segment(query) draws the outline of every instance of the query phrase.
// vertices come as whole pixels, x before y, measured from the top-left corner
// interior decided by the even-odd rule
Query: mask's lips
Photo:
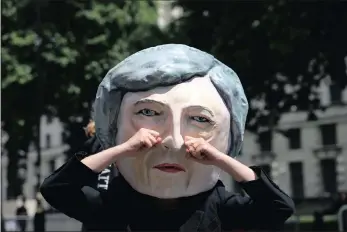
[[[160,164],[153,167],[154,168],[159,170],[162,171],[172,173],[183,172],[187,171],[180,165],[175,163],[162,163],[164,164]]]

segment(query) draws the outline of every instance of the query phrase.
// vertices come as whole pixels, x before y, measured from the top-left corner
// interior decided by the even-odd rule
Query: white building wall
[[[321,180],[320,159],[315,155],[314,150],[323,146],[321,144],[319,125],[334,122],[336,123],[337,145],[342,148],[342,152],[337,157],[338,191],[347,191],[347,122],[347,114],[346,117],[339,120],[336,118],[332,121],[327,118],[327,120],[319,120],[313,123],[306,122],[304,127],[299,121],[298,124],[293,123],[279,128],[283,129],[296,128],[300,125],[301,131],[301,148],[296,150],[290,150],[288,147],[288,138],[276,132],[272,142],[273,151],[276,155],[274,160],[258,158],[259,159],[252,159],[252,156],[259,156],[260,152],[255,136],[248,132],[245,134],[244,145],[244,152],[238,159],[242,162],[248,165],[253,165],[270,164],[272,167],[272,178],[285,192],[291,195],[291,189],[289,165],[292,162],[302,162],[303,166],[303,172],[305,197],[310,198],[319,196],[323,194],[323,186]],[[295,114],[292,119],[296,119]],[[344,107],[346,111],[347,112],[347,107]]]
[[[63,134],[64,128],[62,123],[56,118],[52,118],[50,121],[46,116],[42,116],[41,121],[41,133],[40,137],[41,155],[41,182],[52,172],[50,162],[53,161],[54,163],[54,168],[57,168],[65,162],[65,157],[64,152],[68,150],[68,145],[63,143]],[[29,198],[34,198],[36,193],[35,192],[35,184],[37,183],[35,163],[37,159],[37,152],[32,148],[28,155],[27,166],[27,177],[26,181],[24,185],[24,191],[25,195]],[[48,134],[50,137],[50,144],[47,144],[46,137]]]
[[[321,84],[322,92],[327,93],[321,95],[321,100],[328,108],[324,111],[316,111],[317,121],[307,122],[307,112],[294,112],[283,114],[278,124],[277,130],[287,130],[293,128],[300,128],[301,132],[301,148],[293,150],[289,149],[289,142],[287,138],[280,133],[275,133],[272,142],[272,150],[276,155],[273,160],[266,158],[261,158],[259,145],[256,140],[256,135],[249,132],[245,133],[243,153],[238,159],[242,162],[248,165],[260,165],[266,163],[272,165],[272,179],[287,193],[291,195],[292,187],[290,181],[290,175],[289,164],[292,162],[302,162],[303,166],[304,190],[305,197],[309,198],[321,196],[323,193],[323,188],[320,165],[320,158],[318,158],[314,151],[319,148],[323,148],[321,134],[319,126],[325,124],[336,124],[336,146],[342,148],[341,153],[336,155],[337,169],[338,191],[347,191],[347,105],[345,104],[332,106],[330,100],[330,89]],[[347,87],[342,94],[342,103],[347,103]],[[329,151],[326,156],[335,156],[335,152]],[[255,160],[252,156],[257,157]]]
[[[65,157],[64,152],[68,150],[68,145],[63,143],[63,138],[62,134],[64,129],[63,125],[57,118],[53,118],[50,122],[46,116],[42,116],[41,121],[41,137],[40,141],[41,147],[41,181],[52,172],[50,163],[53,159],[55,169],[62,165],[65,161]],[[35,163],[37,159],[37,153],[32,144],[29,150],[27,162],[27,171],[25,174],[26,178],[23,187],[23,192],[28,200],[27,205],[29,212],[29,214],[34,213],[35,204],[33,199],[36,197],[36,189],[35,189],[37,181],[36,174],[36,168]],[[4,206],[4,216],[13,216],[16,205],[16,200],[7,200],[7,172],[8,159],[7,154],[1,157],[2,178],[1,176],[2,184],[1,193],[2,203]],[[50,135],[51,139],[50,147],[49,148],[46,139],[46,135]]]
[[[63,139],[62,134],[64,130],[63,125],[60,121],[60,120],[56,118],[52,118],[49,122],[49,118],[45,116],[42,116],[41,123],[41,144],[40,144],[43,149],[47,148],[48,144],[46,142],[46,136],[50,134],[51,140],[51,146],[52,148],[60,146],[63,144]]]

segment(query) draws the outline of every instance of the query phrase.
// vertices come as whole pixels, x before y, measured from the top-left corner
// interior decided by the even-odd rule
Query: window
[[[334,194],[337,192],[337,181],[336,164],[336,160],[334,159],[322,159],[320,162],[322,177],[321,175],[323,187],[325,192],[329,193]]]
[[[47,124],[51,124],[53,122],[53,118],[49,116],[47,116]]]
[[[296,129],[289,129],[287,133],[288,133],[288,144],[290,149],[300,149],[301,147],[301,132],[299,128],[294,128]]]
[[[51,135],[50,134],[46,134],[46,148],[50,148],[51,146]]]
[[[290,177],[291,187],[292,197],[296,199],[303,199],[304,197],[304,180],[303,167],[302,162],[293,162],[289,164]]]
[[[323,146],[334,145],[336,144],[336,125],[334,124],[327,124],[325,125],[321,125],[320,128],[322,143]]]
[[[258,139],[261,151],[271,151],[272,149],[272,133],[269,131],[265,131],[258,134],[259,138],[260,139]]]
[[[341,89],[340,85],[336,84],[332,84],[331,86],[330,84],[330,94],[331,104],[337,104],[341,103],[342,97],[342,87]]]
[[[54,172],[56,168],[55,167],[55,160],[53,159],[49,161],[49,167],[50,173],[53,173]]]

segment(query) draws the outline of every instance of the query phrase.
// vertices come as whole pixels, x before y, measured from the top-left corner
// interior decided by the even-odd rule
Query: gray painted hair
[[[228,154],[233,157],[237,156],[240,151],[242,144],[248,108],[248,103],[241,83],[236,73],[231,69],[216,59],[210,54],[188,46],[179,44],[167,44],[145,49],[130,56],[111,69],[106,75],[100,84],[97,91],[96,98],[93,109],[93,117],[96,127],[96,135],[100,141],[103,148],[106,149],[116,145],[117,125],[118,116],[122,100],[125,93],[130,92],[144,91],[158,87],[175,85],[189,80],[195,77],[199,77],[208,76],[223,100],[230,113],[231,123],[229,150]]]

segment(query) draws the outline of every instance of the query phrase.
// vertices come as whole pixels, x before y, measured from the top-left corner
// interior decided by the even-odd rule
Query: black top
[[[106,190],[107,189],[111,179],[119,174],[117,168],[115,168],[113,164],[111,164],[100,173],[98,177],[95,181],[94,185],[92,185],[93,188],[102,189]],[[77,156],[82,158],[85,157],[89,156],[91,154],[95,154],[101,151],[102,151],[102,147],[99,141],[96,136],[94,136],[90,138],[78,149],[78,151],[76,154]]]
[[[48,203],[63,213],[84,223],[88,231],[152,231],[156,230],[167,231],[215,231],[240,229],[245,230],[273,230],[281,228],[286,220],[293,214],[294,206],[293,200],[283,192],[257,167],[251,167],[258,175],[260,179],[240,184],[249,196],[243,196],[227,192],[220,180],[212,190],[194,196],[170,200],[159,199],[136,192],[120,175],[113,179],[107,191],[95,188],[95,181],[98,175],[82,163],[75,155],[68,162],[46,178],[41,187],[41,193]]]

